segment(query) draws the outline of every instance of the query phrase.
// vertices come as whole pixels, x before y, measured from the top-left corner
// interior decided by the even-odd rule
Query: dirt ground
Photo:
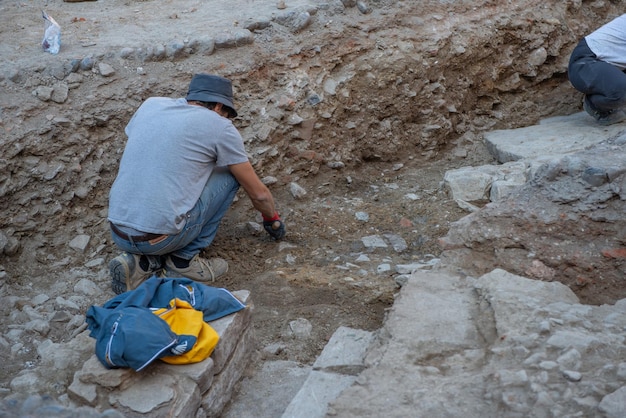
[[[153,95],[181,97],[193,72],[216,72],[234,79],[240,116],[234,123],[241,130],[260,176],[276,178],[270,186],[287,226],[287,239],[277,243],[248,225],[260,220],[244,194],[240,194],[205,255],[227,258],[231,270],[217,285],[233,290],[250,289],[256,308],[254,324],[259,349],[278,343],[282,348],[258,355],[311,363],[339,325],[368,330],[378,329],[396,291],[395,270],[379,273],[380,264],[404,264],[436,258],[442,252],[436,241],[447,233],[450,223],[466,215],[450,198],[442,186],[443,173],[448,169],[494,162],[482,145],[480,133],[489,129],[524,126],[546,116],[577,112],[580,101],[563,74],[563,52],[577,40],[575,18],[583,15],[588,22],[615,6],[594,9],[597,16],[556,1],[551,14],[563,13],[570,25],[550,23],[542,2],[528,1],[498,9],[499,2],[435,2],[371,1],[372,13],[361,13],[352,1],[341,13],[332,8],[318,10],[310,27],[296,34],[276,24],[254,32],[254,43],[203,56],[191,54],[180,59],[141,62],[126,60],[99,50],[107,45],[114,50],[136,46],[137,37],[173,39],[191,37],[215,15],[202,2],[99,1],[107,16],[97,16],[93,3],[0,2],[2,53],[9,58],[1,67],[0,125],[5,133],[0,142],[0,159],[5,173],[0,180],[0,229],[5,246],[0,265],[3,292],[24,304],[38,294],[69,297],[76,282],[86,276],[103,290],[84,305],[99,304],[112,297],[105,264],[116,255],[106,224],[107,197],[125,141],[123,127],[142,100]],[[79,71],[80,80],[70,85],[69,98],[61,103],[40,100],[32,94],[37,87],[67,83],[68,75],[56,76],[55,70],[89,54],[115,68],[115,75],[104,78],[97,70]],[[66,27],[65,48],[57,57],[42,52],[39,44],[44,26],[37,9],[44,8]],[[501,88],[512,67],[526,65],[525,53],[546,44],[549,56],[541,69],[526,72],[511,90]],[[403,251],[365,248],[362,237],[387,234],[401,236],[409,247]],[[247,16],[269,5],[241,0],[222,13],[247,13],[229,18],[229,30],[241,27]],[[289,337],[289,322],[304,317],[313,325],[312,337],[302,342]],[[12,374],[37,357],[30,351],[23,351],[4,372],[0,384],[6,388]],[[328,93],[317,107],[306,101],[324,90],[324,81],[331,77],[338,82],[337,93]],[[80,233],[92,237],[84,255],[66,245]],[[69,336],[61,326],[46,337],[60,342]],[[3,307],[2,330],[8,329],[15,318]],[[297,198],[289,188],[294,181],[308,192]],[[293,113],[305,120],[296,126],[288,121]],[[367,222],[357,219],[357,211],[369,214]],[[262,127],[271,127],[268,137],[258,135]],[[87,268],[84,263],[101,258],[103,262]],[[502,68],[488,64],[495,61],[508,62]],[[359,255],[367,255],[370,261],[356,262]]]

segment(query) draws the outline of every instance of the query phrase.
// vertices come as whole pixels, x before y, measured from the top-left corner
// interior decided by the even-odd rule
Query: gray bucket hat
[[[216,75],[206,74],[195,74],[191,80],[186,98],[189,101],[194,100],[204,102],[213,102],[220,103],[227,107],[230,117],[236,117],[237,113],[233,104],[233,94],[231,81],[225,78]]]

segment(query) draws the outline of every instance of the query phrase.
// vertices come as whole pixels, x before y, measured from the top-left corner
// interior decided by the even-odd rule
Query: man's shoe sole
[[[109,262],[109,269],[111,277],[111,287],[114,292],[118,295],[127,291],[126,279],[130,274],[129,267],[127,263],[121,262],[115,258]]]

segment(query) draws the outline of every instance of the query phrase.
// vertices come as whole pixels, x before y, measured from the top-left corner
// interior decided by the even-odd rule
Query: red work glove
[[[266,231],[270,236],[276,240],[280,240],[285,236],[286,232],[284,223],[281,220],[278,213],[276,212],[273,217],[269,218],[262,214],[263,220],[263,226]]]

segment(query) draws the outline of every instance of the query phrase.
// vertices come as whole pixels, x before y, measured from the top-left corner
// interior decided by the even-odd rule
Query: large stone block
[[[215,376],[214,381],[208,392],[203,396],[202,403],[202,407],[207,418],[215,418],[219,417],[223,409],[229,401],[231,397],[233,388],[241,378],[248,364],[252,352],[254,348],[254,339],[252,329],[249,327],[245,329],[241,338],[235,345],[235,350],[220,374]]]
[[[220,340],[211,356],[215,364],[215,374],[221,373],[228,360],[231,356],[243,333],[250,323],[254,306],[250,298],[250,292],[245,290],[232,292],[238,299],[246,305],[245,309],[236,313],[235,315],[230,315],[211,322],[210,324],[220,336]]]
[[[200,404],[200,393],[196,384],[183,375],[167,375],[159,373],[137,373],[137,383],[124,390],[111,392],[108,397],[108,404],[128,417],[142,417],[149,416],[155,418],[178,417],[189,417],[194,416]]]
[[[175,365],[162,362],[155,364],[155,368],[159,374],[178,374],[185,375],[197,384],[201,394],[207,391],[212,384],[215,373],[214,360],[210,357],[201,362],[190,364]]]

